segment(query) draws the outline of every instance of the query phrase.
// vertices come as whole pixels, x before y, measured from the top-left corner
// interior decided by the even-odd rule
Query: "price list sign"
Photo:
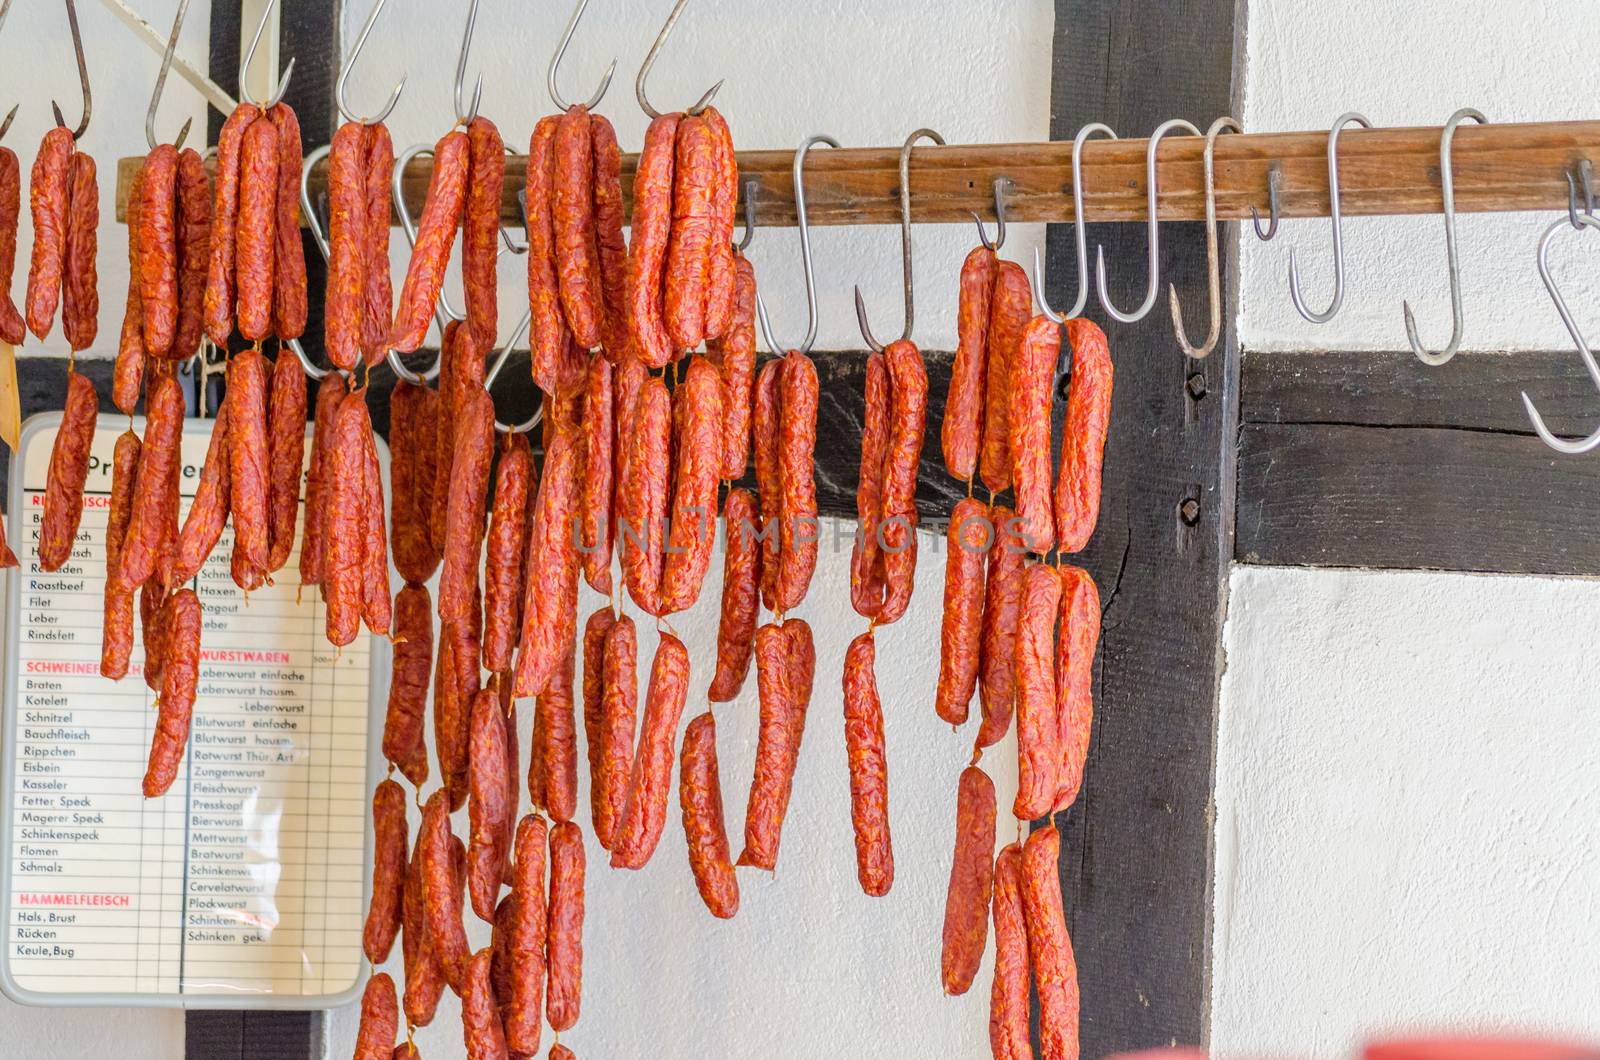
[[[32,1004],[141,1004],[198,1007],[310,1008],[353,1000],[362,979],[361,928],[370,874],[369,775],[377,775],[379,726],[372,726],[374,676],[388,661],[387,642],[364,637],[338,651],[323,637],[324,609],[316,591],[300,594],[296,553],[271,585],[245,595],[230,578],[231,528],[192,584],[204,611],[198,691],[184,764],[167,795],[147,800],[140,789],[156,719],[156,695],[143,680],[143,637],[136,636],[129,675],[117,683],[99,676],[107,525],[113,448],[126,418],[103,413],[94,441],[82,520],[71,559],[55,573],[40,570],[38,542],[49,459],[60,415],[31,418],[12,462],[7,533],[22,566],[6,573],[2,779],[6,846],[0,872],[6,935],[0,985],[11,999]],[[193,420],[183,434],[183,510],[192,498],[207,447],[210,423]]]

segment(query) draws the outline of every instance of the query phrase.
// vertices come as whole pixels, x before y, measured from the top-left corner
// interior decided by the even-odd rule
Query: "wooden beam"
[[[1244,362],[1236,560],[1246,563],[1348,567],[1417,568],[1555,575],[1600,575],[1600,544],[1591,531],[1600,518],[1600,461],[1555,454],[1533,435],[1518,394],[1526,389],[1554,430],[1565,436],[1584,435],[1600,424],[1600,400],[1579,359],[1570,353],[1461,353],[1443,368],[1427,368],[1407,351],[1250,354]]]
[[[992,183],[1002,175],[1014,183],[1006,202],[1010,220],[1065,223],[1074,220],[1070,142],[1024,144],[925,146],[913,150],[911,168],[913,219],[922,224],[967,222],[970,210],[993,216]],[[1583,157],[1600,166],[1600,121],[1460,126],[1454,140],[1456,203],[1460,212],[1555,210],[1567,205],[1566,171]],[[1269,172],[1276,164],[1282,171],[1281,212],[1287,218],[1321,217],[1329,214],[1326,131],[1222,136],[1215,149],[1218,217],[1246,219],[1252,206],[1267,213]],[[1441,213],[1438,128],[1349,129],[1340,137],[1341,206],[1348,216]],[[811,152],[805,165],[808,220],[820,226],[899,223],[898,147],[824,149]],[[1083,150],[1085,212],[1089,221],[1133,221],[1147,218],[1146,139],[1090,140]],[[1204,218],[1203,138],[1171,136],[1163,139],[1158,155],[1158,216],[1164,220],[1200,220]],[[741,203],[746,184],[754,180],[757,225],[792,226],[795,222],[791,150],[739,152]],[[419,213],[431,172],[431,158],[419,157],[406,169],[405,194],[413,215]],[[502,220],[521,224],[515,192],[523,187],[526,156],[509,156]],[[118,168],[117,218],[124,221],[126,197],[138,161],[123,159]],[[623,184],[630,212],[636,155],[623,156]],[[312,172],[313,189],[325,180],[325,163]],[[302,61],[295,78],[312,75]],[[1077,126],[1060,130],[1068,139]]]

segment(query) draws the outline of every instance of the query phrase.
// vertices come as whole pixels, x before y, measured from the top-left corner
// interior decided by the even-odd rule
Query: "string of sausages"
[[[1092,725],[1092,670],[1101,622],[1098,591],[1089,573],[1061,559],[1086,547],[1098,520],[1102,456],[1109,420],[1113,369],[1105,336],[1094,324],[1078,318],[1065,323],[1072,359],[1066,423],[1052,497],[1050,427],[1062,328],[1044,315],[1031,317],[1031,294],[1024,270],[982,246],[969,253],[960,275],[959,336],[941,439],[947,471],[968,483],[969,496],[958,502],[950,518],[936,714],[955,728],[965,724],[974,692],[982,714],[971,763],[958,780],[956,844],[947,892],[941,964],[945,992],[956,996],[969,990],[983,956],[991,913],[997,942],[989,1028],[994,1056],[1010,1060],[1033,1057],[1029,1034],[1029,978],[1040,999],[1040,1047],[1047,1060],[1078,1056],[1079,991],[1058,879],[1059,835],[1052,823],[1007,846],[993,859],[996,824],[995,786],[978,765],[984,749],[1002,740],[1016,715],[1020,781],[1012,815],[1020,822],[1052,817],[1070,807],[1082,785]],[[970,496],[974,474],[990,492],[990,504]],[[993,495],[1010,488],[1014,506],[995,503]],[[1054,564],[1028,560],[1053,553]]]

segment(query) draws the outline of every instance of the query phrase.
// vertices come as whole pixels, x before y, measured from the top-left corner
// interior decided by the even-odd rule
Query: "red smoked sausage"
[[[541,761],[540,771],[544,784],[544,804],[553,821],[566,822],[573,818],[577,809],[577,756],[574,693],[574,646],[569,641],[546,689],[536,699],[538,739],[531,751],[532,756]]]
[[[976,745],[981,749],[992,745],[1004,737],[1010,726],[1014,704],[1015,645],[1026,559],[1025,546],[1018,532],[1020,525],[1010,507],[996,506],[992,518],[998,538],[988,557],[980,652],[979,691],[982,719]]]
[[[271,334],[274,326],[273,311],[277,294],[275,257],[277,246],[279,135],[277,126],[271,120],[260,120],[251,124],[244,134],[240,156],[237,241],[235,265],[236,303],[235,311],[240,334],[248,340],[259,341]],[[146,342],[152,348],[159,348],[151,339],[147,326]]]
[[[150,386],[146,401],[147,417],[140,464],[141,472],[136,490],[132,516],[121,557],[122,581],[125,586],[143,586],[155,570],[166,541],[164,496],[181,459],[180,448],[185,406],[181,387],[173,376],[162,375]]]
[[[874,352],[867,358],[864,389],[864,410],[857,494],[858,525],[851,557],[851,596],[853,608],[863,617],[871,619],[878,615],[884,602],[884,576],[883,555],[879,547],[884,467],[889,438],[890,397],[888,371],[884,355]]]
[[[403,1001],[407,1022],[414,1026],[424,1026],[431,1022],[445,985],[442,969],[427,934],[427,917],[425,911],[423,861],[424,846],[420,831],[410,857],[407,876],[402,895],[403,915],[402,941],[405,986]]]
[[[68,370],[66,407],[52,448],[39,535],[40,566],[47,571],[56,571],[71,557],[83,511],[83,498],[98,415],[98,398],[92,382],[84,375],[74,370]]]
[[[997,857],[994,872],[992,915],[996,944],[989,1029],[992,1054],[998,1060],[1032,1060],[1029,1025],[1029,954],[1021,880],[1022,849],[1016,842],[1005,847]]]
[[[491,978],[492,948],[485,947],[469,957],[463,976],[461,995],[461,1011],[465,1049],[468,1060],[508,1060],[509,1055]]]
[[[613,848],[617,829],[625,813],[634,756],[634,738],[637,710],[637,634],[633,619],[624,614],[618,617],[605,636],[602,661],[603,675],[602,716],[603,722],[601,764],[592,781],[599,789],[599,804],[594,817],[595,834],[602,847],[608,850]]]
[[[210,249],[204,304],[206,333],[219,348],[225,348],[234,328],[236,293],[236,265],[242,167],[242,149],[245,133],[261,115],[259,108],[247,102],[238,105],[223,124],[217,142],[217,169]],[[152,356],[159,355],[156,350],[150,350]]]
[[[579,547],[586,582],[597,592],[608,594],[612,592],[611,563],[613,540],[612,522],[615,433],[612,364],[602,356],[590,359],[585,379],[582,432],[584,440],[583,475],[580,497]]]
[[[1076,965],[1065,918],[1059,872],[1060,837],[1054,825],[1032,832],[1023,848],[1021,872],[1022,894],[1034,984],[1039,997],[1041,1060],[1074,1060],[1079,1054],[1079,1017],[1080,999]]]
[[[497,339],[498,311],[496,272],[501,202],[505,178],[505,152],[503,139],[494,123],[479,115],[468,125],[468,183],[463,215],[462,270],[468,324],[484,346],[492,346]]]
[[[1099,513],[1104,445],[1108,430],[1113,384],[1113,368],[1105,334],[1090,321],[1080,319],[1067,322],[1067,334],[1073,353],[1071,384],[1056,490],[1055,509],[1059,549],[1069,553],[1082,551],[1094,531]]]
[[[212,217],[212,193],[209,175],[199,152],[186,148],[179,154],[177,186],[177,280],[178,314],[174,340],[169,355],[173,360],[186,360],[197,352],[204,330],[204,302],[210,256]],[[298,240],[298,221],[292,221],[295,234]]]
[[[574,823],[562,822],[550,829],[550,885],[547,928],[547,975],[546,1012],[551,1027],[558,1032],[569,1029],[577,1022],[580,1013],[583,956],[582,941],[585,889],[585,858],[582,833]]]
[[[395,987],[392,979],[387,973],[377,972],[370,977],[364,990],[360,1008],[357,1040],[354,1054],[355,1060],[391,1060],[394,1049],[394,1040],[398,1032],[398,1012]]]
[[[851,810],[857,858],[858,878],[865,893],[875,898],[888,894],[893,882],[894,869],[887,802],[887,775],[882,710],[875,679],[875,641],[871,630],[853,639],[845,655],[843,691],[846,744],[850,770]]]
[[[380,465],[369,414],[363,409],[361,461],[361,479],[363,495],[361,524],[362,542],[362,618],[369,631],[381,635],[389,633],[392,616],[392,603],[389,583],[387,537],[385,524]]]
[[[418,789],[427,780],[429,768],[424,733],[425,714],[433,659],[433,635],[431,599],[426,586],[408,583],[396,596],[394,602],[394,644],[390,687],[383,738],[383,753]]]
[[[756,536],[759,516],[755,497],[747,490],[735,488],[728,493],[725,511],[725,558],[716,668],[708,693],[711,702],[726,702],[736,697],[745,681],[754,649],[754,640],[759,614],[759,576],[760,546]]]
[[[375,788],[372,803],[374,831],[372,891],[363,933],[363,952],[372,963],[381,964],[386,960],[402,924],[402,897],[408,858],[406,799],[402,786],[387,778]]]
[[[801,667],[797,666],[797,640],[786,625],[768,624],[757,631],[755,644],[760,718],[755,768],[750,790],[745,829],[745,846],[737,864],[771,870],[775,868],[782,826],[790,798],[809,697],[809,677],[800,688]]]
[[[582,667],[581,688],[583,724],[590,782],[591,820],[599,837],[599,824],[604,812],[604,786],[602,776],[604,765],[605,735],[604,708],[604,649],[606,638],[616,619],[609,605],[603,605],[586,618],[582,634]]]
[[[661,610],[664,615],[683,611],[694,604],[709,566],[715,541],[718,480],[722,459],[721,439],[724,421],[721,377],[709,361],[698,357],[691,359],[685,381],[678,390],[678,399],[682,404],[682,417],[676,428],[677,462],[670,528],[671,535],[664,563],[661,593]],[[811,507],[815,509],[813,481]]]
[[[656,369],[668,363],[676,352],[663,317],[663,286],[674,217],[674,191],[676,143],[682,115],[674,113],[655,118],[648,127],[635,176],[631,242],[627,274],[628,300],[634,351],[647,368]]]
[[[915,497],[926,419],[928,380],[922,355],[914,344],[903,340],[892,343],[884,350],[892,395],[888,449],[885,457],[882,502],[883,519],[879,533],[879,546],[883,552],[885,599],[877,617],[878,625],[892,624],[906,613],[913,590],[918,549],[916,530],[919,518]]]
[[[633,602],[650,615],[661,612],[660,589],[664,560],[665,524],[668,501],[672,418],[670,400],[663,381],[652,377],[641,386],[632,418],[632,437],[628,443],[627,480],[622,484],[616,532],[620,547],[624,580]]]
[[[361,337],[362,355],[369,366],[374,366],[387,355],[386,343],[393,305],[393,292],[389,251],[391,207],[390,180],[394,163],[394,150],[391,137],[386,127],[380,124],[366,127],[366,187],[365,290]]]
[[[737,879],[731,859],[725,824],[716,749],[715,719],[708,711],[690,722],[686,729],[682,747],[679,793],[690,864],[700,896],[713,916],[730,920],[738,911],[739,897]]]
[[[329,450],[333,443],[335,416],[347,389],[344,376],[332,371],[319,384],[315,405],[312,444],[306,481],[305,516],[299,564],[302,585],[321,585],[323,581],[327,517],[327,499],[332,493],[328,480],[331,463]]]
[[[485,575],[483,657],[485,669],[497,674],[509,672],[520,636],[522,611],[522,595],[528,535],[530,490],[534,474],[531,445],[524,434],[508,434],[501,450],[499,466],[495,473],[494,501],[486,545]]]
[[[143,792],[146,798],[158,797],[168,790],[175,779],[186,748],[197,685],[200,650],[201,610],[199,600],[192,590],[185,588],[175,592],[165,605],[163,622],[166,645],[156,731],[153,736],[149,763],[143,782]]]
[[[609,120],[600,115],[590,115],[590,131],[592,158],[593,205],[600,285],[603,312],[602,339],[608,360],[619,361],[631,342],[628,322],[627,277],[628,246],[623,231],[625,208],[620,179],[620,150],[615,131]]]
[[[1055,367],[1059,356],[1060,327],[1043,314],[1032,319],[1023,333],[1013,367],[1009,440],[1017,515],[1022,519],[1021,532],[1031,551],[1042,553],[1050,552],[1056,538],[1051,493],[1050,440]]]
[[[63,330],[70,348],[75,351],[87,349],[93,345],[97,334],[99,306],[97,263],[99,204],[95,162],[91,156],[83,152],[75,152],[69,166],[70,202],[66,235],[62,311]]]
[[[447,982],[459,993],[461,988],[470,954],[462,922],[462,889],[457,880],[451,849],[448,794],[442,789],[431,794],[424,808],[418,841],[423,849],[422,869],[425,913],[428,934]]]
[[[962,772],[958,788],[955,849],[946,898],[941,966],[944,990],[947,995],[962,995],[970,988],[986,947],[991,892],[996,820],[996,797],[993,783],[977,766],[969,766]]]
[[[305,446],[307,402],[306,377],[297,358],[290,351],[280,351],[272,372],[267,422],[270,433],[268,499],[269,543],[268,573],[274,573],[284,567],[294,546],[300,507],[300,491]]]
[[[777,578],[774,585],[774,598],[778,611],[785,612],[798,606],[804,599],[817,563],[819,529],[814,460],[818,401],[818,379],[814,363],[804,354],[793,350],[784,359],[780,379],[778,453],[782,514]]]
[[[577,507],[581,440],[574,430],[560,430],[547,453],[530,533],[523,605],[523,632],[517,664],[516,691],[522,697],[541,694],[550,684],[564,657],[571,653],[576,624],[578,561],[572,542],[573,517]]]
[[[551,212],[560,297],[567,323],[579,346],[589,350],[601,344],[602,316],[598,253],[595,230],[591,120],[587,107],[576,103],[559,118],[552,144]]]
[[[981,438],[985,391],[990,309],[993,298],[998,262],[994,252],[980,245],[969,253],[961,269],[958,314],[958,345],[953,364],[941,434],[944,462],[949,473],[957,479],[970,480],[976,471]]]
[[[501,1001],[508,1048],[529,1056],[539,1049],[546,973],[546,823],[538,814],[527,814],[519,823],[516,835],[512,896],[517,906],[509,943],[511,970],[511,993]]]
[[[277,132],[277,160],[275,190],[275,235],[273,320],[276,337],[281,340],[298,339],[304,333],[308,312],[307,276],[303,242],[299,226],[299,190],[303,153],[301,132],[297,116],[290,106],[281,102],[269,108],[267,115]]]
[[[27,327],[42,341],[52,328],[59,301],[66,257],[67,229],[70,206],[70,167],[75,145],[70,130],[56,126],[45,134],[31,173],[30,193],[34,238],[25,300]]]
[[[452,130],[439,140],[435,147],[434,166],[414,249],[387,344],[403,354],[416,350],[425,339],[456,235],[462,221],[469,173],[469,141],[466,132]]]
[[[11,291],[15,262],[20,206],[20,169],[17,155],[8,148],[0,147],[0,340],[14,346],[23,344],[27,325],[12,298]],[[130,233],[133,231],[133,220],[130,215]],[[137,243],[130,235],[130,247]]]
[[[1082,785],[1093,720],[1092,686],[1094,657],[1098,641],[1101,621],[1100,601],[1097,587],[1088,572],[1065,564],[1059,571],[1062,588],[1060,604],[1060,631],[1055,665],[1057,740],[1061,763],[1054,808],[1057,812],[1067,809],[1075,799]]]
[[[672,220],[665,267],[663,306],[666,329],[674,353],[697,348],[706,336],[706,302],[712,241],[721,229],[714,219],[712,201],[718,173],[719,146],[711,126],[704,116],[685,115],[678,125],[675,148]]]
[[[741,253],[733,252],[733,297],[728,324],[718,338],[707,338],[706,354],[720,369],[724,390],[725,421],[723,431],[724,450],[720,478],[731,481],[743,476],[750,457],[752,400],[756,358],[755,312],[756,282],[753,267]]]
[[[564,391],[563,367],[567,334],[566,318],[562,309],[555,243],[553,189],[555,156],[554,141],[562,116],[546,116],[537,122],[531,135],[525,180],[525,202],[528,245],[528,284],[531,316],[530,347],[533,381],[547,395]]]
[[[935,704],[937,716],[954,726],[965,724],[978,677],[981,642],[985,565],[995,535],[987,506],[970,496],[957,503],[950,520],[940,643],[940,667]]]
[[[626,806],[617,828],[611,861],[612,867],[640,869],[649,861],[662,834],[672,774],[673,754],[679,722],[686,702],[690,658],[682,642],[670,633],[662,632],[653,663],[644,718],[628,784]]]
[[[327,159],[328,231],[329,258],[324,315],[324,343],[333,366],[349,371],[361,356],[367,271],[372,261],[365,248],[368,229],[365,126],[348,121],[335,132]]]
[[[1012,408],[1012,370],[1023,335],[1032,315],[1032,295],[1026,273],[1018,263],[1003,260],[999,262],[990,312],[985,389],[985,406],[980,468],[981,481],[992,491],[1004,490],[1011,482],[1010,419]]]
[[[481,689],[470,706],[469,765],[470,794],[469,799],[468,890],[473,910],[483,920],[492,922],[510,851],[504,847],[508,819],[515,815],[515,807],[511,800],[511,778],[506,775],[507,760],[505,719],[494,689]]]
[[[268,387],[266,361],[259,350],[251,349],[236,355],[230,364],[228,372],[230,509],[234,528],[234,550],[252,570],[266,572],[270,557],[269,490],[269,452],[267,410]]]
[[[141,447],[138,437],[131,429],[119,436],[114,448],[112,482],[105,540],[105,578],[102,649],[100,671],[102,676],[118,681],[126,675],[133,642],[133,589],[120,583],[120,564],[121,552],[131,515]],[[8,563],[4,559],[9,553],[0,527],[0,568],[17,565],[13,555]]]
[[[1015,689],[1019,766],[1018,788],[1013,813],[1020,821],[1040,818],[1049,812],[1056,796],[1060,765],[1056,711],[1055,662],[1055,632],[1062,583],[1055,570],[1042,564],[1029,567],[1024,576],[1015,651]]]
[[[450,427],[455,438],[448,487],[445,545],[438,590],[439,617],[446,621],[461,621],[467,616],[478,593],[489,484],[495,444],[493,401],[480,385],[465,392]]]

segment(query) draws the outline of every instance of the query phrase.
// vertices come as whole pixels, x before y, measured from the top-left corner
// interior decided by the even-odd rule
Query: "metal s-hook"
[[[1312,323],[1326,323],[1336,315],[1342,305],[1345,279],[1337,150],[1339,136],[1346,125],[1356,123],[1369,130],[1372,124],[1364,115],[1350,111],[1340,117],[1329,133],[1327,150],[1330,193],[1330,204],[1335,274],[1335,285],[1333,299],[1325,311],[1319,313],[1308,309],[1301,291],[1301,282],[1295,248],[1291,247],[1289,257],[1289,277],[1291,297],[1297,310],[1303,318]]]
[[[547,89],[553,102],[560,111],[565,112],[571,107],[562,97],[558,88],[558,71],[565,53],[573,38],[576,29],[588,5],[589,0],[580,0],[571,16],[547,70]],[[582,106],[591,111],[597,106],[608,90],[619,61],[615,57],[610,64],[598,88],[589,100]]]
[[[1420,341],[1413,311],[1409,301],[1402,303],[1408,339],[1413,352],[1426,365],[1439,367],[1453,358],[1462,340],[1464,323],[1456,232],[1456,215],[1453,182],[1452,144],[1456,127],[1468,117],[1482,125],[1487,123],[1486,117],[1476,109],[1468,107],[1456,111],[1448,120],[1441,135],[1440,166],[1453,323],[1451,338],[1447,346],[1438,352],[1429,352]]]
[[[1002,176],[996,178],[993,183],[994,205],[997,225],[996,238],[991,242],[986,233],[983,220],[975,210],[969,212],[977,228],[980,241],[985,248],[996,254],[1003,247],[1006,237],[1005,193],[1015,185],[1009,178]]]
[[[408,78],[408,72],[404,72],[393,88],[390,96],[384,107],[373,117],[360,117],[349,104],[347,96],[347,83],[354,66],[364,47],[387,0],[377,0],[359,34],[350,54],[345,60],[336,85],[336,104],[340,113],[347,121],[363,125],[375,125],[381,123],[391,114],[402,94]]]
[[[795,203],[807,297],[808,315],[808,328],[804,339],[797,349],[803,354],[809,354],[815,342],[819,319],[815,280],[804,189],[804,159],[813,146],[821,144],[836,148],[840,146],[832,137],[818,134],[808,138],[796,149],[793,165],[793,178]],[[771,351],[782,354],[786,348],[775,343],[769,317],[759,292],[757,298],[758,319],[765,339]]]
[[[483,77],[481,72],[477,78],[470,107],[463,104],[467,62],[474,33],[480,0],[471,0],[457,62],[453,92],[453,100],[457,123],[463,126],[470,124],[478,115],[483,88]]]
[[[265,102],[251,99],[246,86],[248,71],[258,48],[266,27],[277,4],[277,0],[270,0],[265,8],[248,48],[242,57],[238,72],[238,81],[239,101],[250,102],[265,111],[281,102],[286,93],[294,71],[295,59],[291,58],[278,83],[275,91],[270,93]]]
[[[904,328],[901,338],[907,341],[911,339],[914,321],[914,295],[910,177],[910,158],[912,150],[918,140],[926,138],[941,146],[945,144],[944,138],[937,132],[929,128],[921,128],[912,133],[903,144],[899,161],[899,188],[900,196],[904,298]],[[861,334],[871,349],[880,351],[885,347],[875,339],[871,332],[860,288],[858,283],[855,287],[855,306]]]
[[[1547,228],[1539,244],[1537,258],[1539,274],[1597,390],[1600,391],[1600,367],[1589,347],[1550,271],[1548,261],[1549,249],[1555,236],[1569,222],[1565,217],[1558,219]],[[1551,432],[1528,394],[1524,391],[1521,396],[1533,428],[1543,442],[1553,450],[1568,455],[1584,454],[1600,446],[1600,429],[1582,439],[1572,440],[1561,439]],[[1578,218],[1579,226],[1600,229],[1600,219],[1582,213]]]
[[[1253,204],[1250,208],[1253,226],[1257,237],[1262,242],[1270,242],[1277,235],[1280,219],[1280,191],[1282,179],[1282,172],[1279,164],[1273,163],[1268,170],[1269,224],[1263,229],[1259,212]]]
[[[743,207],[744,211],[744,233],[742,237],[735,245],[735,250],[742,254],[748,249],[752,242],[757,225],[756,218],[755,195],[760,186],[759,181],[750,180],[745,183]]]
[[[1163,123],[1152,133],[1147,146],[1146,169],[1148,213],[1148,285],[1144,299],[1138,308],[1130,314],[1122,312],[1115,307],[1110,298],[1103,245],[1097,245],[1096,289],[1101,305],[1112,318],[1123,323],[1134,323],[1146,316],[1154,306],[1159,292],[1159,244],[1157,152],[1161,139],[1173,129],[1184,128],[1196,137],[1201,135],[1197,127],[1184,119],[1172,119]]]
[[[673,9],[654,41],[636,77],[635,87],[637,101],[646,114],[653,119],[661,117],[662,113],[652,106],[647,97],[646,84],[651,69],[686,5],[689,0],[677,0]],[[704,93],[697,102],[685,112],[690,115],[698,115],[707,107],[725,82],[720,79]]]
[[[1221,335],[1221,283],[1218,244],[1214,166],[1214,148],[1218,135],[1226,129],[1238,133],[1243,131],[1235,119],[1226,116],[1217,119],[1208,130],[1203,154],[1204,174],[1205,218],[1207,249],[1208,300],[1210,320],[1206,339],[1200,347],[1193,346],[1187,336],[1178,295],[1175,284],[1169,284],[1169,306],[1176,339],[1186,356],[1194,360],[1204,359],[1215,347]]]
[[[1082,165],[1082,153],[1085,142],[1094,135],[1101,134],[1110,139],[1118,139],[1116,133],[1104,123],[1092,123],[1081,128],[1074,138],[1072,159],[1075,241],[1078,272],[1078,290],[1072,308],[1064,314],[1056,314],[1048,305],[1042,283],[1036,284],[1035,291],[1042,311],[1057,323],[1080,316],[1086,306],[1089,292],[1088,281],[1089,274]],[[1042,276],[1036,256],[1036,280]]]
[[[172,64],[181,29],[190,0],[180,0],[170,35],[166,45],[145,120],[145,133],[149,148],[153,150],[160,144],[155,133],[155,119],[167,76]],[[186,120],[174,142],[175,146],[181,148],[192,126],[192,118]]]
[[[80,29],[74,0],[64,0],[68,18],[71,37],[75,55],[83,102],[83,113],[80,121],[72,133],[73,140],[77,141],[84,135],[89,125],[92,111],[92,97]],[[61,127],[67,126],[58,102],[52,100],[52,110],[57,125]]]

